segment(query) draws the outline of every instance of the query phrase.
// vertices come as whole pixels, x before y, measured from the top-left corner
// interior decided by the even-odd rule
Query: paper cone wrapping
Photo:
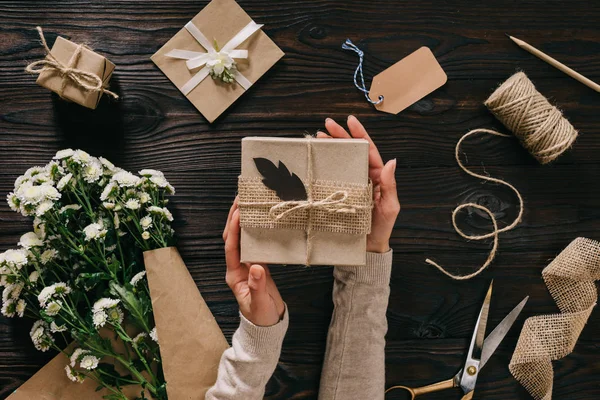
[[[144,258],[157,329],[164,374],[167,382],[167,391],[170,400],[204,399],[205,393],[216,381],[219,363],[222,353],[228,348],[228,344],[213,316],[199,292],[196,285],[176,248],[171,247],[145,252]],[[7,400],[102,400],[102,396],[108,394],[108,390],[94,391],[99,384],[87,378],[83,383],[72,383],[65,374],[65,366],[70,362],[65,355],[59,354],[16,390]],[[141,393],[142,387],[132,385],[123,387],[125,394],[130,398],[134,398]],[[125,374],[124,370],[117,364],[116,369]],[[69,354],[73,348],[72,344],[68,349]],[[151,398],[148,392],[145,397]]]
[[[74,68],[95,74],[101,79],[106,87],[116,66],[103,56],[93,51],[86,47],[84,47]],[[70,100],[85,107],[92,109],[96,109],[103,92],[88,91],[68,80],[62,94],[63,98]],[[51,50],[51,54],[62,64],[67,65],[71,57],[79,45],[59,36],[56,40]],[[58,94],[64,78],[55,70],[48,70],[40,73],[36,83]]]
[[[254,162],[254,158],[267,158],[276,164],[279,160],[293,173],[297,174],[302,181],[306,181],[308,162],[308,153],[307,140],[311,140],[313,171],[313,181],[319,180],[347,184],[367,185],[369,181],[368,155],[369,145],[367,141],[354,139],[341,139],[333,140],[250,137],[242,140],[241,178],[263,178]],[[309,259],[307,264],[307,231],[292,229],[246,228],[242,224],[241,237],[241,262],[258,263],[318,265],[366,265],[366,234],[350,234],[313,230],[311,234],[312,240]]]
[[[214,40],[222,47],[253,19],[233,0],[213,0],[200,12],[191,21],[204,35],[210,41]],[[217,118],[246,91],[237,83],[226,84],[218,80],[213,80],[209,75],[193,89],[186,97],[204,116],[211,123]],[[253,84],[272,67],[284,54],[279,47],[260,29],[240,45],[237,49],[248,50],[248,59],[236,59],[238,71],[246,77]],[[201,68],[189,70],[186,65],[186,61],[165,56],[169,51],[177,49],[201,52],[207,52],[184,27],[150,58],[180,90]]]
[[[216,321],[201,295],[195,283],[176,248],[170,247],[144,252],[144,258],[156,324],[164,373],[167,384],[167,392],[170,400],[204,399],[205,393],[216,381],[219,363],[222,354],[229,346]]]

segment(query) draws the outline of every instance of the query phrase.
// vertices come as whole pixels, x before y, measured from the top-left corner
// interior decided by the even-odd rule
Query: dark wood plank
[[[297,1],[239,0],[241,4],[286,53],[285,57],[215,123],[210,126],[148,58],[207,3],[189,0],[26,1],[7,0],[0,3],[0,194],[10,192],[15,178],[30,166],[46,163],[60,147],[82,148],[107,157],[126,169],[157,168],[163,170],[178,192],[173,201],[181,253],[228,339],[238,326],[237,306],[224,281],[224,260],[220,232],[235,191],[242,137],[253,135],[296,136],[322,129],[326,116],[343,121],[350,112],[362,119],[386,159],[398,158],[398,188],[403,207],[392,237],[395,254],[391,296],[388,310],[387,383],[419,385],[452,376],[461,365],[485,287],[492,278],[497,282],[490,324],[496,324],[525,295],[532,296],[523,314],[481,376],[475,397],[479,399],[526,399],[530,397],[509,374],[507,366],[525,317],[558,311],[541,278],[541,269],[577,235],[598,239],[600,224],[598,176],[600,169],[600,126],[597,94],[523,51],[505,38],[504,33],[516,35],[599,82],[600,78],[599,5],[581,0],[562,3],[537,0],[481,2],[319,0]],[[490,206],[502,223],[509,223],[516,212],[515,195],[500,186],[484,184],[461,173],[454,160],[454,145],[463,133],[478,126],[503,129],[482,104],[494,88],[517,69],[523,69],[547,97],[562,109],[581,134],[573,149],[550,166],[539,166],[515,140],[477,137],[464,146],[470,165],[515,184],[527,202],[524,220],[518,228],[501,236],[498,260],[480,277],[465,283],[453,282],[423,262],[432,257],[455,272],[468,273],[485,259],[490,243],[466,242],[451,229],[450,212],[460,202],[473,201]],[[292,323],[285,342],[281,362],[266,392],[269,399],[316,399],[329,317],[331,313],[331,268],[274,267],[272,272],[290,308]],[[34,83],[34,78],[22,72],[25,64],[42,56],[33,27],[41,23],[51,43],[58,33],[86,43],[118,64],[112,85],[122,96],[121,102],[102,101],[97,111],[89,111],[61,101]],[[430,46],[450,78],[447,84],[397,116],[375,112],[351,83],[357,56],[339,47],[348,36],[366,52],[365,71],[368,78],[423,45]],[[572,355],[555,363],[554,399],[592,399],[600,396],[596,379],[600,366],[597,335],[600,319],[593,313]],[[52,357],[35,351],[29,341],[29,322],[0,319],[0,400],[7,396]],[[0,250],[13,246],[30,223],[0,202]],[[461,225],[474,232],[485,232],[490,223],[484,216],[476,213],[462,215]],[[432,399],[459,398],[458,392],[427,396]]]

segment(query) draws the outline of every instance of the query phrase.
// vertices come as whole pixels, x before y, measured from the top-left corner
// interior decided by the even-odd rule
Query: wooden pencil
[[[596,91],[600,93],[600,85],[589,79],[541,51],[525,42],[519,39],[514,37],[507,34],[508,37],[520,47],[558,69],[587,86]]]

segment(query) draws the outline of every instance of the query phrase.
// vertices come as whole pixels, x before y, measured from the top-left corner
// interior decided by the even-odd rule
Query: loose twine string
[[[543,270],[542,275],[550,293],[560,309],[560,313],[530,317],[526,320],[510,363],[509,368],[512,374],[529,392],[536,400],[548,400],[552,399],[553,380],[554,376],[552,362],[568,355],[572,352],[583,329],[598,299],[595,281],[600,280],[600,242],[585,238],[576,238]]]
[[[244,201],[245,193],[243,189],[246,182],[242,178],[239,183],[240,187],[240,200],[238,204],[240,208],[242,223],[242,227],[253,227],[251,223],[245,223],[243,213],[245,207],[252,207],[271,206],[269,210],[268,217],[274,221],[280,221],[292,216],[297,213],[304,210],[307,212],[306,229],[306,239],[305,264],[309,266],[313,249],[315,216],[313,210],[323,210],[331,213],[354,214],[361,210],[372,209],[372,201],[367,204],[354,204],[347,201],[350,195],[348,191],[343,189],[335,191],[320,201],[314,199],[314,181],[313,142],[314,138],[310,136],[306,139],[307,149],[307,164],[305,188],[307,196],[306,200],[279,201]],[[365,217],[369,217],[369,227],[370,225],[370,212]],[[369,183],[368,188],[372,190]]]
[[[369,91],[366,87],[363,71],[364,52],[355,45],[350,39],[346,39],[346,41],[342,45],[342,49],[354,51],[359,57],[359,63],[355,71],[354,76],[354,81],[355,87],[359,90],[364,93],[366,100],[373,105],[377,105],[383,102],[384,96],[380,94],[377,101],[373,101],[369,96]],[[357,78],[360,73],[361,84],[358,83]]]
[[[88,48],[86,45],[79,44],[66,65],[62,63],[51,53],[44,36],[42,28],[40,26],[36,27],[39,34],[42,45],[46,53],[46,59],[35,61],[26,66],[25,71],[29,73],[38,75],[46,71],[50,71],[55,72],[61,76],[62,82],[57,93],[62,99],[65,88],[68,82],[72,82],[75,85],[87,91],[105,93],[116,99],[119,97],[117,94],[103,87],[103,81],[98,75],[81,69],[74,68],[78,61],[82,53],[83,47]]]
[[[533,84],[523,72],[517,72],[497,88],[484,103],[501,123],[513,132],[525,149],[542,164],[549,163],[571,147],[579,134],[557,108],[551,105],[545,97],[537,90]],[[487,129],[475,129],[462,136],[455,147],[455,158],[460,168],[469,175],[486,181],[505,185],[514,192],[518,199],[519,209],[518,215],[510,225],[500,229],[493,212],[487,207],[474,203],[467,203],[457,206],[452,213],[452,223],[455,231],[462,237],[468,240],[484,240],[493,237],[493,244],[488,257],[481,267],[472,273],[465,275],[454,275],[430,259],[425,260],[428,264],[432,265],[449,277],[456,280],[468,280],[478,275],[492,263],[496,256],[499,245],[499,234],[513,229],[521,222],[524,210],[524,203],[520,192],[511,184],[503,180],[475,173],[465,167],[460,158],[460,147],[464,140],[473,135],[480,133],[485,133],[502,137],[512,136]],[[468,235],[457,224],[457,216],[460,211],[467,208],[474,208],[485,212],[490,218],[493,230],[489,233],[480,235]]]

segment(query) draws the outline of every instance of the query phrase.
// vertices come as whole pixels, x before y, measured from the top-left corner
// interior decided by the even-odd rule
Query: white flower
[[[41,246],[43,245],[43,241],[41,241],[37,235],[33,232],[28,232],[20,237],[20,242],[19,240],[18,245],[26,249],[31,249],[29,248]]]
[[[12,211],[19,211],[20,207],[20,201],[17,196],[14,192],[12,192],[7,195],[7,202],[9,206]]]
[[[30,332],[30,336],[34,341],[39,339],[43,337],[44,333],[45,327],[47,327],[47,323],[42,320],[37,320],[33,325],[31,330]]]
[[[84,228],[83,231],[85,235],[85,240],[87,241],[96,240],[102,238],[106,235],[107,231],[101,223],[92,223]]]
[[[81,355],[89,354],[90,352],[86,350],[80,349],[82,348],[76,348],[70,357],[70,366],[74,368],[79,359]]]
[[[148,231],[144,231],[141,236],[142,238],[142,239],[146,240],[150,239],[151,236],[149,232]]]
[[[206,63],[210,70],[213,74],[219,76],[226,70],[231,69],[234,64],[234,59],[230,56],[229,52],[223,51],[211,51],[207,53],[208,59]]]
[[[92,157],[86,152],[82,150],[75,150],[71,157],[73,161],[81,165],[84,165],[89,163],[92,159]]]
[[[28,280],[32,283],[36,283],[39,278],[39,273],[38,271],[34,271],[29,275]]]
[[[175,189],[172,185],[168,184],[167,185],[165,188],[166,192],[172,195],[175,194]]]
[[[132,210],[136,210],[140,208],[140,201],[137,199],[130,199],[125,203],[125,207]]]
[[[113,222],[115,229],[118,229],[120,226],[120,219],[117,213],[115,213],[113,217]]]
[[[92,159],[82,170],[82,175],[85,181],[89,183],[93,183],[98,181],[102,175],[103,171],[102,165],[98,160]]]
[[[151,182],[162,188],[165,188],[169,183],[164,177],[160,176],[154,176],[150,178],[150,180]]]
[[[46,173],[53,179],[56,179],[57,175],[62,174],[60,175],[64,174],[64,170],[57,161],[51,161],[51,162],[47,164],[44,168]]]
[[[19,297],[21,293],[24,286],[24,284],[22,283],[14,283],[6,286],[4,290],[2,295],[3,301],[5,301],[9,299],[17,300]]]
[[[67,377],[72,381],[78,383],[83,383],[84,379],[82,375],[74,371],[72,367],[69,365],[65,365],[65,369]]]
[[[56,294],[62,295],[71,293],[71,289],[69,286],[62,282],[58,282],[54,284],[53,283],[54,289]]]
[[[19,299],[16,306],[16,312],[19,317],[22,318],[24,314],[27,304],[24,299]]]
[[[149,334],[152,340],[156,342],[158,345],[158,336],[156,327],[154,327],[150,332]]]
[[[66,325],[57,325],[55,321],[52,321],[50,325],[50,331],[53,333],[57,333],[67,331],[67,329]]]
[[[49,328],[48,324],[42,320],[39,320],[34,323],[32,328],[30,332],[30,336],[34,345],[36,349],[44,352],[48,350],[50,346],[54,341],[54,338],[50,335]]]
[[[123,313],[119,307],[115,307],[108,309],[106,313],[107,313],[108,319],[111,323],[116,324],[114,323],[121,324],[124,318],[124,314]]]
[[[111,172],[115,172],[116,168],[114,164],[108,160],[103,157],[99,157],[99,160],[104,167],[109,171]]]
[[[112,178],[113,181],[117,182],[120,187],[134,187],[140,183],[140,178],[129,172],[125,171],[118,171]]]
[[[152,206],[147,208],[147,211],[153,214],[156,214],[164,216],[168,221],[173,221],[173,217],[169,210],[167,208],[163,207]]]
[[[69,148],[67,149],[61,150],[57,152],[53,159],[57,160],[61,160],[69,157],[73,155],[74,153],[75,152],[71,149]]]
[[[46,314],[50,316],[54,316],[58,314],[62,308],[61,302],[59,301],[53,301],[49,303],[48,304],[45,309]]]
[[[58,252],[54,249],[51,248],[46,250],[41,254],[40,258],[40,262],[44,265],[45,265],[56,257],[57,253]]]
[[[105,249],[107,252],[111,252],[115,250],[118,247],[116,246],[118,245],[114,244],[110,246],[106,246]]]
[[[100,196],[100,200],[103,201],[107,200],[108,198],[112,196],[113,192],[113,190],[117,188],[117,183],[113,181],[110,181],[105,187],[102,192]]]
[[[4,301],[3,302],[2,307],[0,312],[5,316],[9,318],[11,318],[15,316],[16,310],[16,303],[14,299],[8,299]]]
[[[24,249],[13,250],[15,249],[10,249],[3,253],[4,261],[10,266],[20,269],[25,265],[26,265],[28,261],[27,256],[27,251]]]
[[[35,217],[33,223],[34,232],[35,232],[38,237],[42,240],[44,240],[46,236],[46,229],[45,225],[42,220],[38,217]]]
[[[141,204],[144,204],[150,201],[150,196],[148,193],[144,192],[140,192],[136,195],[138,195],[139,200]]]
[[[152,227],[152,225],[153,221],[151,216],[147,215],[140,219],[140,226],[145,230],[147,230]]]
[[[42,167],[38,166],[35,166],[31,167],[26,171],[24,175],[25,177],[30,178],[45,172],[45,169]]]
[[[56,186],[58,190],[63,190],[73,177],[72,173],[69,173],[60,179]]]
[[[140,280],[146,275],[146,271],[142,271],[133,276],[130,282],[131,285],[135,287]]]
[[[63,213],[68,210],[74,210],[76,211],[82,208],[82,206],[78,204],[69,204],[71,205],[66,205],[62,207],[59,211],[59,213]]]
[[[137,172],[142,176],[148,177],[157,176],[161,177],[165,175],[161,172],[161,171],[153,169],[143,169]]]
[[[99,360],[98,358],[92,355],[86,355],[81,359],[80,363],[80,367],[89,370],[93,370],[98,367]]]
[[[46,201],[41,202],[36,209],[35,214],[39,217],[43,216],[43,215],[53,207],[54,203],[50,200],[46,200]]]
[[[41,307],[45,307],[50,299],[56,294],[61,295],[65,295],[71,293],[71,288],[62,282],[59,282],[43,288],[38,295],[38,300]]]
[[[102,327],[106,324],[108,316],[107,315],[104,311],[98,311],[100,312],[95,312],[93,315],[93,323],[96,328],[98,328]]]
[[[112,308],[119,304],[120,300],[116,299],[106,298],[101,298],[95,302],[92,308],[92,309],[94,313],[108,309]]]
[[[149,335],[145,334],[147,333],[141,332],[132,339],[133,344],[137,346]]]
[[[103,202],[102,206],[108,210],[111,210],[115,208],[115,203],[109,202]]]

